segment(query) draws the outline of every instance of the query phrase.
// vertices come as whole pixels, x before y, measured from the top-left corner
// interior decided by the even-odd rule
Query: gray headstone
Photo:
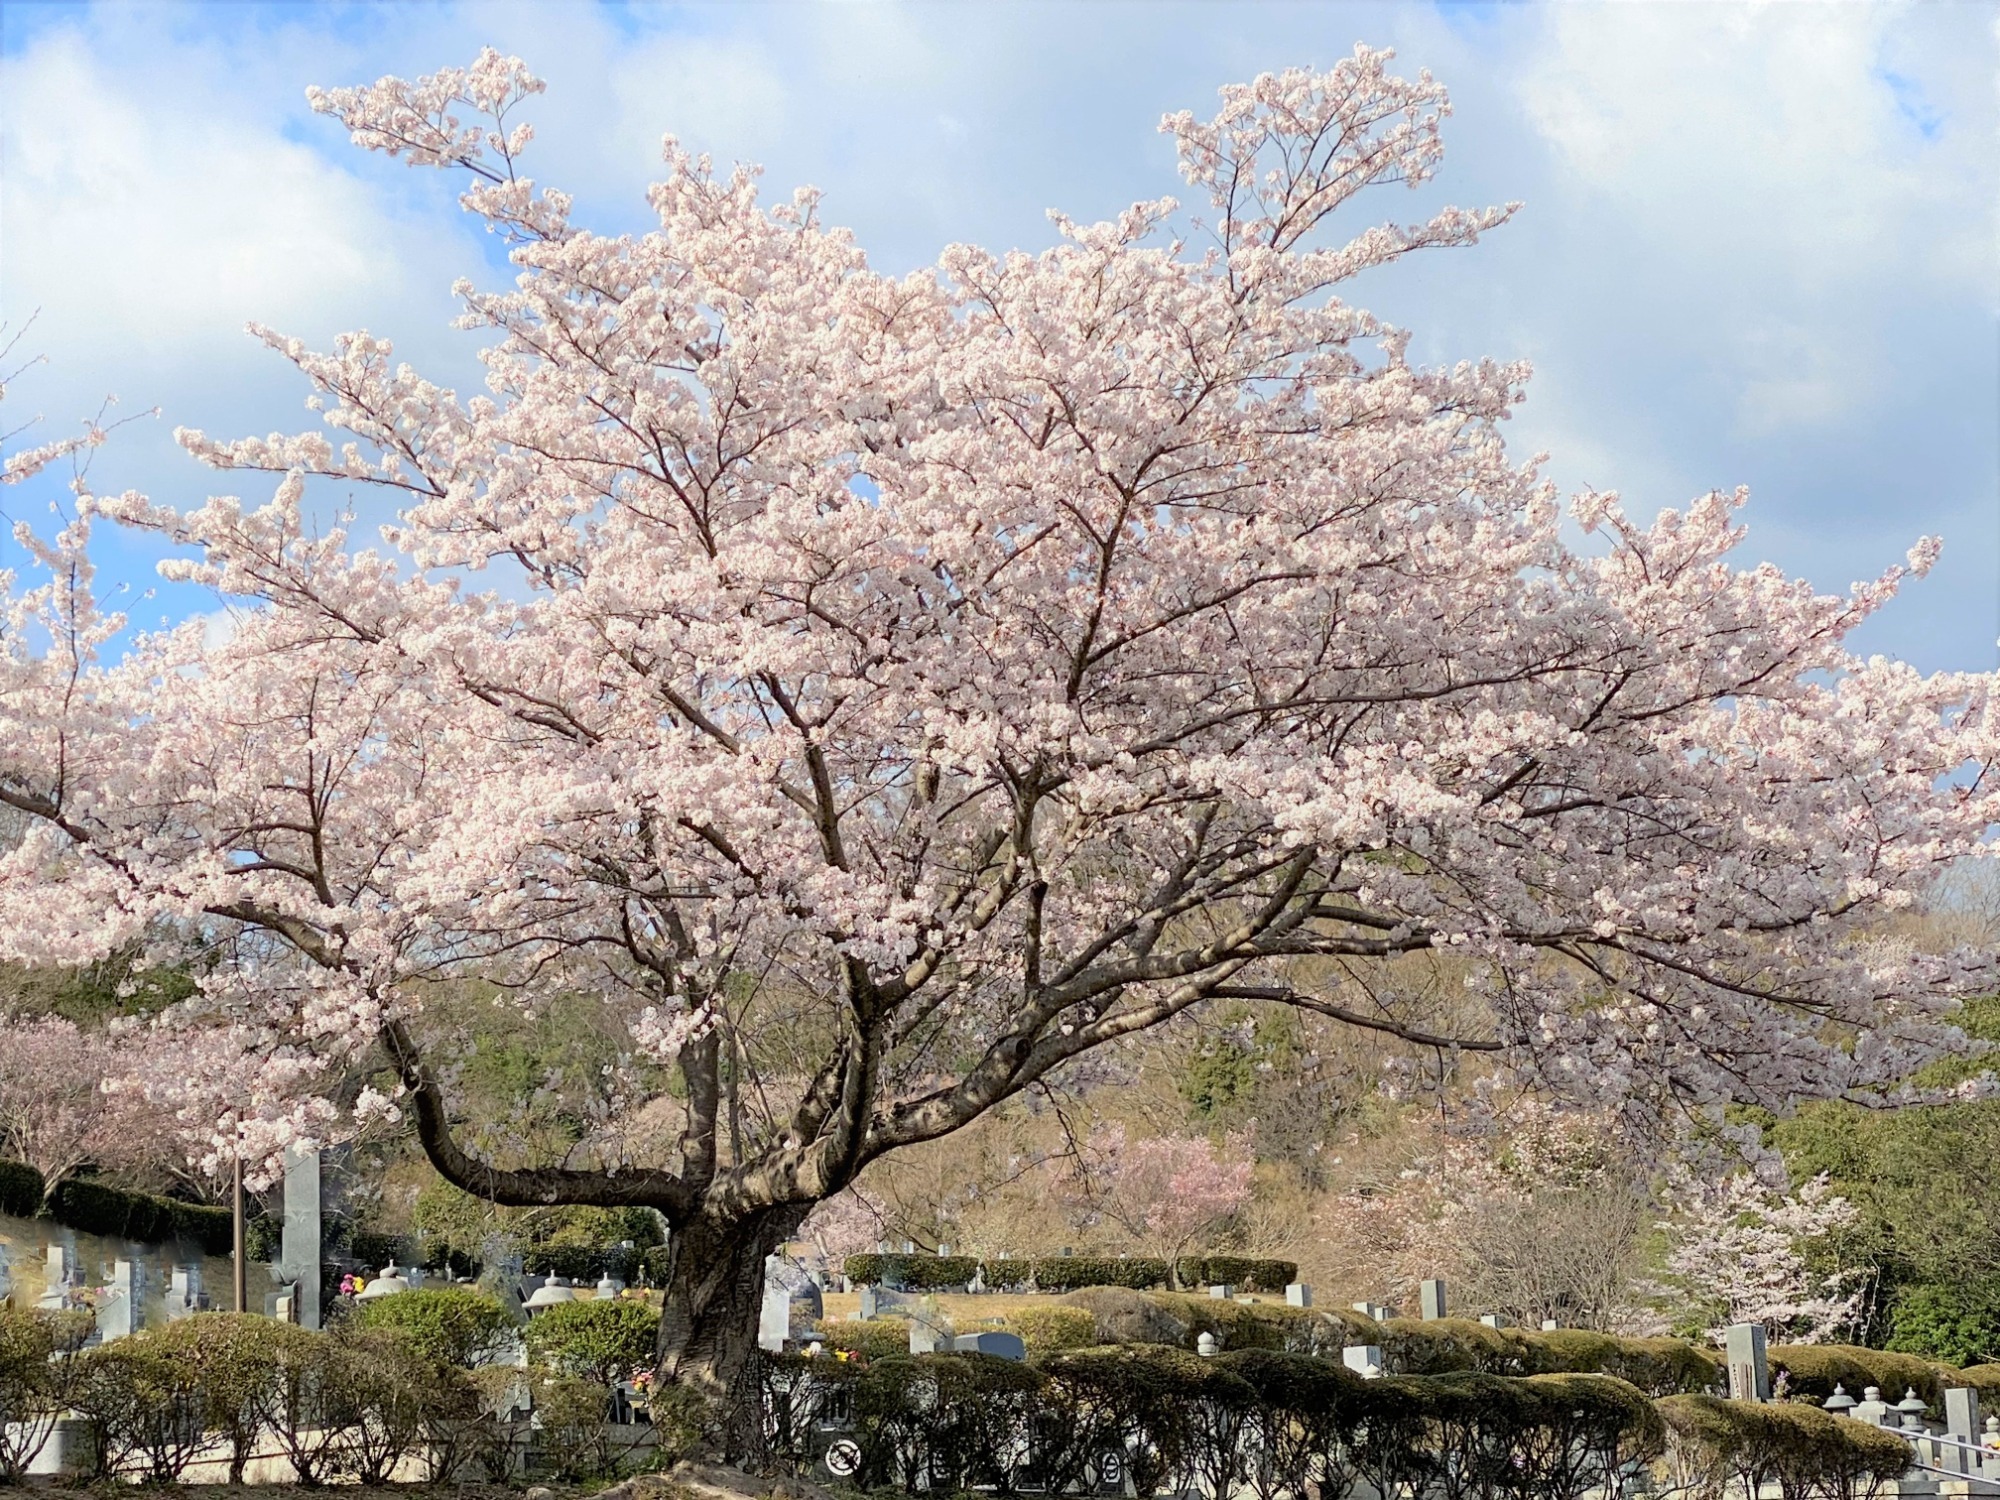
[[[1209,1287],[1210,1298],[1222,1300],[1232,1300],[1235,1294],[1232,1286],[1225,1284],[1216,1284]]]
[[[863,1285],[859,1292],[859,1305],[858,1316],[864,1320],[872,1319],[878,1316],[878,1296],[875,1286]]]
[[[1507,1319],[1497,1314],[1486,1314],[1479,1317],[1479,1322],[1483,1325],[1491,1328],[1498,1329],[1511,1326]]]
[[[760,1314],[758,1340],[760,1348],[771,1353],[782,1353],[790,1334],[790,1315],[791,1293],[781,1285],[766,1284]]]
[[[951,1347],[958,1352],[974,1352],[1020,1362],[1026,1361],[1025,1343],[1018,1335],[1001,1331],[990,1330],[960,1335],[953,1339]]]
[[[1556,1319],[1544,1319],[1540,1325],[1541,1331],[1547,1332],[1552,1331],[1557,1331],[1560,1326]]]
[[[1342,1349],[1342,1360],[1345,1367],[1370,1378],[1381,1375],[1384,1370],[1383,1349],[1379,1346],[1348,1345]]]
[[[1966,1444],[1977,1445],[1983,1438],[1983,1428],[1978,1390],[1969,1388],[1951,1388],[1944,1391],[1945,1435]],[[1980,1459],[1960,1449],[1940,1446],[1939,1466],[1956,1474],[1976,1476],[1980,1474]]]
[[[953,1345],[952,1329],[945,1320],[925,1309],[918,1309],[909,1320],[909,1351],[913,1354],[926,1354],[950,1349]]]
[[[1420,1283],[1420,1315],[1423,1320],[1437,1320],[1448,1317],[1446,1290],[1446,1282],[1442,1279],[1427,1279]]]
[[[317,1149],[306,1150],[295,1146],[287,1149],[284,1156],[283,1213],[278,1279],[292,1283],[293,1321],[315,1331],[323,1326],[320,1300],[323,1241],[321,1155]]]
[[[38,1305],[45,1309],[60,1309],[67,1304],[69,1291],[81,1284],[82,1276],[73,1245],[55,1244],[48,1247],[46,1257],[46,1281],[44,1294]]]
[[[1730,1395],[1732,1399],[1762,1402],[1770,1401],[1772,1392],[1766,1350],[1766,1332],[1762,1324],[1737,1324],[1726,1329],[1725,1346]]]
[[[170,1320],[209,1309],[210,1302],[203,1288],[200,1263],[176,1266],[170,1273],[167,1300],[167,1314]]]
[[[145,1316],[146,1278],[143,1263],[120,1259],[114,1262],[113,1276],[106,1289],[107,1294],[97,1311],[97,1331],[102,1340],[108,1342],[128,1336],[144,1327]]]
[[[1294,1282],[1286,1286],[1286,1301],[1289,1306],[1307,1308],[1312,1307],[1312,1290],[1309,1284]]]

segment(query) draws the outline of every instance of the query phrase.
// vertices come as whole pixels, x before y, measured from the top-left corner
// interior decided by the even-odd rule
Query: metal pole
[[[247,1312],[247,1268],[245,1204],[242,1163],[239,1153],[235,1160],[233,1190],[233,1274],[235,1311],[240,1314]]]

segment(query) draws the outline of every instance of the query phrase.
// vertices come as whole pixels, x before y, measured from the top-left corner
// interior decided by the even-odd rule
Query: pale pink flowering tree
[[[78,525],[40,547],[46,579],[10,593],[0,671],[0,797],[33,825],[0,859],[0,953],[78,963],[121,943],[199,942],[207,958],[189,1025],[223,1019],[265,1056],[386,1057],[427,1154],[448,1180],[504,1203],[651,1204],[673,1224],[660,1369],[718,1395],[740,1389],[754,1341],[762,1258],[873,1159],[940,1135],[1213,998],[1264,998],[1434,1046],[1482,1049],[1516,1077],[1641,1121],[1740,1101],[1893,1094],[1919,1059],[1966,1045],[1950,1021],[1992,958],[1922,958],[1882,937],[1882,924],[1995,821],[1993,681],[1852,658],[1842,641],[1897,588],[1902,568],[1841,597],[1729,560],[1741,498],[1714,494],[1641,525],[1599,493],[1571,509],[1588,547],[1567,546],[1554,493],[1498,436],[1527,375],[1519,365],[1413,366],[1406,336],[1341,299],[1353,276],[1416,249],[1468,244],[1507,213],[1447,210],[1420,224],[1329,233],[1361,189],[1432,176],[1446,96],[1364,48],[1321,73],[1293,70],[1227,90],[1215,120],[1167,120],[1200,215],[1159,199],[1028,255],[953,246],[925,273],[882,277],[806,191],[765,208],[748,169],[721,176],[670,140],[650,234],[602,237],[570,224],[568,202],[517,174],[527,134],[504,117],[541,86],[516,61],[314,96],[366,145],[473,175],[465,203],[513,243],[514,287],[464,293],[466,324],[490,333],[487,392],[461,400],[357,333],[323,354],[268,332],[337,432],[183,444],[218,469],[277,476],[263,503],[86,496]],[[523,1007],[588,1004],[630,1029],[629,1095],[672,1122],[671,1148],[635,1155],[594,1136],[557,1161],[475,1156],[453,1130],[449,1059],[456,975]],[[167,571],[236,600],[239,627],[217,643],[195,622],[128,644],[87,588],[90,521],[142,528],[180,551]],[[379,487],[403,507],[373,546],[309,519],[307,484]],[[1456,1031],[1421,1008],[1414,970],[1464,985],[1478,1022]]]
[[[118,1112],[103,1087],[110,1065],[110,1049],[103,1039],[60,1017],[26,1017],[0,1013],[0,1158],[23,1162],[41,1172],[45,1199],[83,1164],[98,1160],[119,1143]]]
[[[1718,1180],[1683,1173],[1671,1191],[1677,1216],[1662,1225],[1669,1237],[1666,1268],[1669,1284],[1661,1293],[1670,1311],[1697,1310],[1711,1317],[1710,1335],[1718,1339],[1729,1324],[1761,1323],[1776,1340],[1799,1343],[1834,1341],[1852,1330],[1862,1311],[1865,1273],[1859,1268],[1830,1268],[1812,1251],[1856,1221],[1857,1210],[1820,1175],[1791,1190],[1775,1187],[1752,1172],[1738,1172]]]
[[[1221,1152],[1207,1136],[1156,1135],[1131,1139],[1122,1123],[1101,1128],[1084,1145],[1072,1176],[1070,1192],[1079,1205],[1117,1225],[1143,1245],[1166,1257],[1174,1284],[1178,1284],[1177,1263],[1184,1254],[1242,1210],[1250,1202],[1254,1165],[1241,1141],[1231,1140]]]

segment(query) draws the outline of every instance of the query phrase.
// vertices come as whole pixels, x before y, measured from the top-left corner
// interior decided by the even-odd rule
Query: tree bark
[[[761,1209],[731,1221],[700,1217],[670,1231],[656,1371],[662,1390],[670,1383],[697,1396],[708,1409],[706,1446],[731,1460],[757,1456],[764,1447],[756,1367],[758,1324],[762,1306],[765,1260],[796,1233],[812,1205],[800,1204]]]

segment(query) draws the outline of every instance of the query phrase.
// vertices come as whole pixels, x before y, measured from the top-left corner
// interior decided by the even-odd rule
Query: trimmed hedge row
[[[1144,1291],[1168,1286],[1169,1263],[1163,1258],[1072,1256],[978,1261],[974,1257],[870,1253],[848,1257],[842,1266],[846,1277],[857,1285],[888,1285],[907,1290],[928,1291],[969,1284],[977,1273],[989,1289],[1018,1289],[1033,1286],[1044,1292],[1061,1293],[1098,1285]],[[1178,1285],[1231,1285],[1249,1291],[1280,1292],[1297,1277],[1297,1263],[1282,1260],[1213,1255],[1181,1258],[1175,1265]]]
[[[1804,1403],[1750,1403],[1697,1394],[1660,1399],[1656,1406],[1668,1434],[1662,1465],[1669,1487],[1680,1494],[1721,1495],[1733,1481],[1744,1481],[1753,1495],[1765,1484],[1776,1484],[1784,1496],[1821,1495],[1839,1497],[1872,1494],[1880,1483],[1902,1477],[1914,1459],[1910,1444],[1893,1432],[1836,1416]]]
[[[1858,1400],[1866,1386],[1877,1386],[1891,1404],[1912,1388],[1933,1409],[1940,1407],[1947,1384],[1958,1384],[1957,1373],[1914,1355],[1859,1347],[1830,1345],[1774,1345],[1767,1352],[1772,1381],[1786,1396],[1824,1403],[1837,1383]]]
[[[47,1203],[47,1215],[55,1222],[82,1232],[146,1243],[185,1241],[199,1245],[206,1254],[227,1256],[233,1245],[232,1215],[229,1210],[125,1190],[88,1178],[67,1178],[59,1184]],[[35,1217],[43,1211],[44,1179],[36,1169],[20,1162],[0,1161],[0,1212],[22,1217]]]
[[[1472,1375],[1367,1381],[1331,1361],[1254,1349],[1205,1359],[1178,1349],[1131,1347],[1061,1352],[1027,1366],[970,1354],[886,1357],[864,1366],[786,1357],[766,1361],[764,1380],[773,1416],[766,1433],[778,1454],[808,1462],[814,1417],[841,1407],[851,1412],[861,1462],[856,1484],[948,1493],[986,1486],[1008,1495],[1029,1486],[1055,1493],[1100,1486],[1110,1457],[1141,1498],[1177,1490],[1222,1497],[1247,1485],[1262,1500],[1307,1493],[1346,1494],[1363,1479],[1385,1494],[1397,1486],[1484,1480],[1480,1493],[1572,1500],[1660,1450],[1664,1429],[1650,1402],[1628,1385],[1604,1377],[1570,1376],[1518,1380]]]
[[[232,1482],[239,1482],[253,1449],[275,1444],[307,1488],[342,1479],[382,1485],[405,1456],[420,1456],[428,1481],[439,1482],[472,1469],[497,1482],[515,1478],[532,1447],[551,1476],[574,1481],[617,1472],[637,1444],[610,1424],[611,1393],[607,1386],[575,1373],[549,1368],[467,1370],[429,1356],[421,1328],[351,1325],[326,1335],[264,1317],[218,1313],[189,1317],[80,1352],[90,1316],[0,1307],[0,1480],[16,1478],[59,1414],[75,1411],[92,1427],[95,1478],[175,1483],[204,1448],[219,1441],[229,1452]],[[692,1434],[669,1424],[662,1435],[665,1458]],[[425,1294],[411,1291],[385,1301],[396,1304]]]

